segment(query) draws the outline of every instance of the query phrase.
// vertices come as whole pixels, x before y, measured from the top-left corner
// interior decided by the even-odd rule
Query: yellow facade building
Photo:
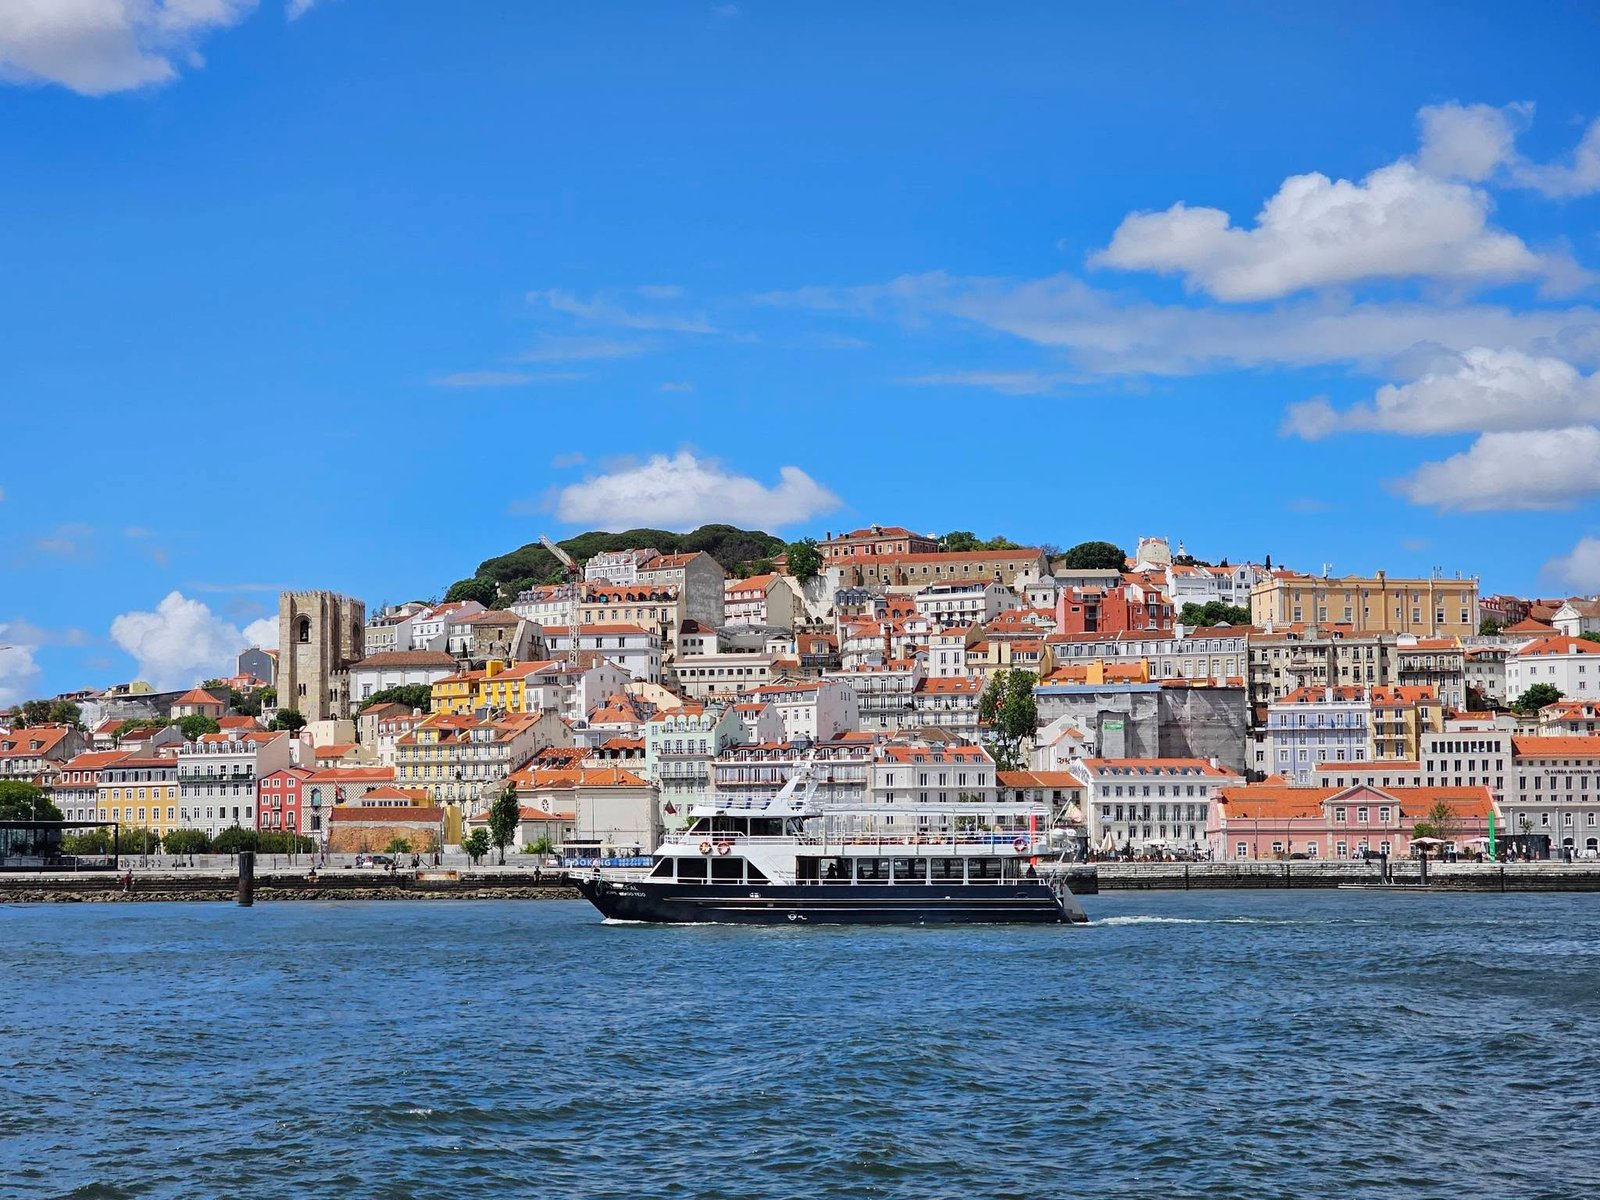
[[[1319,577],[1278,572],[1258,582],[1250,592],[1251,624],[1257,628],[1296,626],[1347,626],[1355,633],[1388,632],[1433,637],[1476,636],[1479,624],[1479,595],[1477,579],[1447,578],[1391,578],[1381,571],[1372,577]]]
[[[106,765],[100,770],[98,784],[98,820],[119,821],[124,829],[147,829],[160,836],[185,825],[179,816],[179,787],[176,757],[128,755]]]

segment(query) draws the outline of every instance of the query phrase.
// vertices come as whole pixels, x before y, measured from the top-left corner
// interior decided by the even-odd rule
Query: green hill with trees
[[[558,544],[581,563],[600,552],[652,547],[664,554],[706,551],[732,575],[746,574],[748,564],[757,564],[785,551],[784,539],[763,531],[741,529],[731,525],[708,524],[685,534],[645,528],[615,533],[592,531],[561,540]],[[536,541],[481,563],[473,577],[453,584],[446,598],[475,598],[484,601],[491,585],[497,594],[496,602],[502,606],[511,603],[519,591],[538,584],[562,582],[566,576],[556,559]]]

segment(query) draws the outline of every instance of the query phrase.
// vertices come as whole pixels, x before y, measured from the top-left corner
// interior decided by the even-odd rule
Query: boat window
[[[711,878],[715,881],[738,881],[742,878],[744,861],[742,858],[730,856],[711,858]]]
[[[747,864],[747,881],[751,883],[767,883],[769,880],[762,871],[753,864]]]
[[[705,882],[707,878],[706,860],[699,858],[678,858],[677,863],[677,877],[678,881]]]
[[[656,864],[651,873],[651,878],[671,878],[673,875],[673,860],[670,858],[661,858]]]
[[[888,880],[888,860],[882,859],[863,858],[856,861],[856,867],[857,879],[862,880]]]
[[[934,880],[947,881],[960,881],[964,878],[961,860],[957,859],[932,859],[932,876]]]
[[[925,868],[921,860],[908,858],[899,858],[892,860],[895,882],[922,882],[925,877]]]
[[[1001,876],[1000,859],[974,857],[968,861],[969,873],[969,878],[974,881],[982,879],[997,879]]]

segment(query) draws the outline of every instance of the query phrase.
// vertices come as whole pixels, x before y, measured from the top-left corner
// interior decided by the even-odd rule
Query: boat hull
[[[588,876],[574,878],[573,884],[607,919],[668,923],[883,925],[1082,923],[1088,918],[1071,894],[1060,897],[1044,882],[948,885],[863,885],[843,884],[793,885],[685,884]]]

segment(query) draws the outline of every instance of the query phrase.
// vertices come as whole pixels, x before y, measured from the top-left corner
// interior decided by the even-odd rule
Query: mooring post
[[[253,906],[255,852],[246,850],[238,854],[238,884],[237,901],[240,906],[247,907]]]

